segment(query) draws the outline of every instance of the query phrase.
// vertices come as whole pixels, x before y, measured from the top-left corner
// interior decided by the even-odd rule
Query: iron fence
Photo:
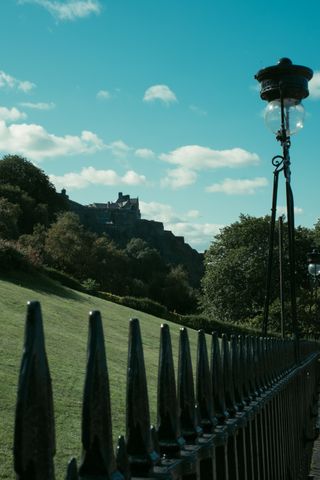
[[[114,452],[112,436],[112,418],[104,337],[100,313],[95,311],[89,314],[89,336],[82,411],[82,455],[79,463],[73,457],[66,469],[66,480],[128,480],[133,477],[181,480],[301,480],[307,477],[313,442],[317,433],[316,427],[319,375],[319,344],[311,341],[300,341],[299,364],[296,360],[295,341],[278,339],[236,336],[218,338],[217,334],[212,334],[210,352],[206,349],[207,336],[199,330],[195,380],[193,374],[187,328],[180,328],[178,372],[176,383],[169,326],[161,325],[158,382],[157,426],[152,428],[150,421],[146,374],[139,322],[136,318],[130,321],[129,332],[126,409],[126,436],[120,436]],[[27,312],[24,348],[21,365],[17,398],[14,443],[14,468],[17,480],[54,480],[55,431],[51,382],[46,353],[40,303],[30,301]]]

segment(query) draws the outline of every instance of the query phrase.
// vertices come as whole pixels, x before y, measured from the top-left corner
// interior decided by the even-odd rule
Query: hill
[[[147,371],[151,419],[154,423],[156,419],[156,399],[158,355],[160,326],[164,321],[156,317],[63,287],[45,278],[33,278],[27,275],[19,274],[9,278],[0,277],[1,314],[0,319],[1,334],[0,341],[0,408],[1,412],[0,441],[0,480],[14,479],[12,459],[13,430],[17,383],[23,344],[24,324],[27,300],[37,300],[41,302],[44,324],[47,354],[52,378],[56,424],[57,451],[55,459],[57,480],[64,478],[67,462],[72,455],[79,458],[81,450],[80,433],[82,394],[86,361],[88,322],[88,312],[94,309],[101,310],[105,335],[111,394],[114,440],[120,434],[125,434],[125,401],[127,354],[128,322],[129,318],[139,318],[141,327]],[[177,362],[179,325],[170,325],[176,366]],[[194,359],[196,348],[196,332],[190,330],[190,338]]]
[[[185,241],[183,236],[176,236],[170,231],[165,229],[163,223],[158,221],[142,219],[139,207],[139,199],[130,197],[119,192],[116,202],[98,203],[84,206],[69,199],[64,188],[61,193],[62,199],[68,203],[70,210],[78,215],[82,224],[90,230],[98,234],[106,233],[111,238],[123,249],[132,238],[141,238],[160,253],[165,262],[174,265],[183,265],[188,273],[190,282],[193,287],[199,288],[204,271],[203,258],[203,254],[195,250]]]

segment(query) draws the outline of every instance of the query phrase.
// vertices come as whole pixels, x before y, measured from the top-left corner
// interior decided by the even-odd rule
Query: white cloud
[[[228,195],[251,195],[255,194],[257,189],[264,187],[268,185],[268,180],[263,177],[258,177],[253,179],[234,179],[226,178],[223,182],[214,184],[206,188],[206,192],[219,192],[224,193]]]
[[[202,251],[208,248],[213,239],[220,231],[225,225],[220,224],[202,223],[179,222],[174,224],[167,224],[166,228],[170,230],[177,236],[183,236],[186,242],[198,250]]]
[[[186,212],[188,213],[179,216],[170,205],[157,202],[146,202],[140,201],[139,203],[142,216],[144,218],[161,222],[164,224],[165,229],[172,231],[175,235],[184,237],[187,243],[201,251],[207,248],[215,235],[219,233],[220,229],[225,225],[205,223],[203,224],[200,223],[190,222],[190,218],[198,216],[199,212],[195,210]]]
[[[9,109],[5,107],[0,107],[0,120],[7,122],[13,122],[21,120],[26,118],[26,114],[25,113],[20,111],[16,108],[14,107],[10,109]]]
[[[200,214],[199,210],[191,209],[193,210],[189,210],[186,215],[187,215],[188,218],[197,218],[201,215]]]
[[[101,90],[97,93],[96,97],[97,99],[102,100],[107,100],[111,99],[111,95],[109,91],[105,90]]]
[[[179,217],[173,210],[172,206],[167,204],[163,204],[158,202],[148,202],[140,201],[139,204],[142,216],[147,219],[151,220],[155,220],[166,224],[170,222],[176,222],[181,221]]]
[[[172,103],[178,102],[175,93],[166,85],[155,85],[150,87],[145,91],[143,99],[146,102],[152,102],[156,100],[158,100],[168,105]]]
[[[228,150],[214,150],[210,148],[196,145],[187,145],[176,149],[167,154],[161,154],[160,159],[166,162],[182,166],[185,168],[196,170],[207,169],[213,169],[225,167],[233,168],[257,164],[259,163],[259,158],[257,154],[249,152],[240,148],[235,148]]]
[[[29,81],[22,81],[15,78],[8,74],[3,71],[0,71],[0,88],[4,88],[21,90],[22,91],[26,93],[36,87],[37,86],[33,83]]]
[[[277,216],[283,216],[281,215],[287,216],[287,207],[285,206],[277,206],[277,208],[276,212]],[[294,213],[297,215],[303,214],[304,212],[302,208],[297,206],[295,207],[294,208]]]
[[[100,15],[102,8],[100,2],[97,0],[67,0],[63,2],[56,0],[20,0],[19,4],[24,4],[29,3],[38,5],[44,8],[54,17],[59,20],[66,21],[72,21],[80,18],[84,18],[92,14]]]
[[[136,149],[134,153],[137,157],[145,159],[154,158],[155,156],[154,152],[150,149],[144,148],[139,148],[141,149]]]
[[[317,99],[319,99],[320,97],[320,71],[315,71],[313,77],[310,81],[309,84],[309,88],[310,98]]]
[[[114,156],[119,158],[123,158],[124,157],[131,151],[131,147],[129,147],[126,143],[121,140],[117,140],[109,144],[108,147],[111,151]]]
[[[20,105],[26,108],[28,108],[36,110],[51,110],[55,108],[55,104],[52,102],[48,103],[42,102],[35,103],[29,102],[21,102]]]
[[[192,112],[200,116],[207,116],[207,112],[199,107],[198,107],[194,105],[190,105],[189,108]]]
[[[128,171],[121,177],[113,170],[97,170],[91,166],[82,169],[80,173],[71,172],[61,176],[51,175],[49,176],[51,181],[56,187],[58,189],[64,188],[77,189],[85,188],[90,185],[104,185],[108,186],[123,185],[127,185],[131,186],[136,185],[141,185],[146,183],[146,179],[144,175],[140,175],[133,171]]]
[[[161,186],[165,187],[169,187],[173,189],[178,189],[195,183],[197,176],[196,172],[181,167],[181,168],[172,169],[167,171],[167,176],[161,180]]]
[[[42,126],[34,124],[13,124],[8,127],[4,121],[0,121],[0,150],[4,152],[22,154],[31,160],[40,161],[48,158],[78,154],[89,154],[101,150],[105,147],[102,140],[94,133],[87,131],[83,131],[80,136],[66,135],[61,137],[48,133]]]

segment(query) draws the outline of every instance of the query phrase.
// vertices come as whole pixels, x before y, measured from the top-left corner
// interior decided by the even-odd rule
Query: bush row
[[[217,332],[220,336],[224,333],[228,335],[260,335],[260,331],[248,327],[224,323],[214,319],[211,319],[202,315],[182,315],[168,311],[166,307],[148,298],[139,298],[126,296],[122,297],[106,292],[98,292],[97,294],[100,298],[150,314],[171,322],[196,330],[203,330],[207,333]]]
[[[245,334],[260,335],[259,331],[252,328],[237,325],[233,324],[220,322],[202,315],[182,315],[171,312],[163,305],[151,299],[127,296],[120,297],[120,296],[106,292],[90,292],[78,281],[71,276],[67,274],[50,267],[43,267],[44,273],[54,280],[59,282],[63,285],[78,291],[86,291],[103,299],[140,311],[144,312],[174,323],[197,330],[201,329],[210,334],[214,331],[220,335],[224,333],[228,335],[235,334],[233,335]],[[0,270],[4,273],[15,270],[31,271],[35,269],[25,252],[10,241],[0,240]]]

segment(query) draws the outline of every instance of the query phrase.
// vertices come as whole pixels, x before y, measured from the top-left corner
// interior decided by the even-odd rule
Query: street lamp
[[[315,294],[315,299],[316,317],[318,313],[317,296],[317,289],[320,277],[320,254],[317,249],[313,249],[313,251],[308,253],[307,256],[308,272],[310,275],[313,281],[313,286]]]
[[[313,251],[307,254],[308,272],[313,278],[314,280],[318,278],[320,274],[320,254],[317,249],[313,249]]]
[[[275,134],[282,147],[282,155],[277,155],[272,159],[272,163],[275,168],[274,175],[269,244],[269,252],[263,325],[262,334],[267,336],[271,283],[271,278],[273,258],[276,209],[279,173],[283,171],[285,179],[286,191],[289,259],[290,269],[291,308],[293,333],[298,340],[297,323],[295,278],[295,254],[294,231],[294,203],[291,185],[290,157],[289,152],[291,143],[290,136],[303,128],[304,111],[301,101],[309,95],[308,82],[313,77],[313,71],[307,67],[292,64],[291,60],[287,58],[281,58],[277,65],[264,68],[258,71],[254,78],[261,84],[260,97],[268,102],[265,112],[265,119],[267,124]]]

